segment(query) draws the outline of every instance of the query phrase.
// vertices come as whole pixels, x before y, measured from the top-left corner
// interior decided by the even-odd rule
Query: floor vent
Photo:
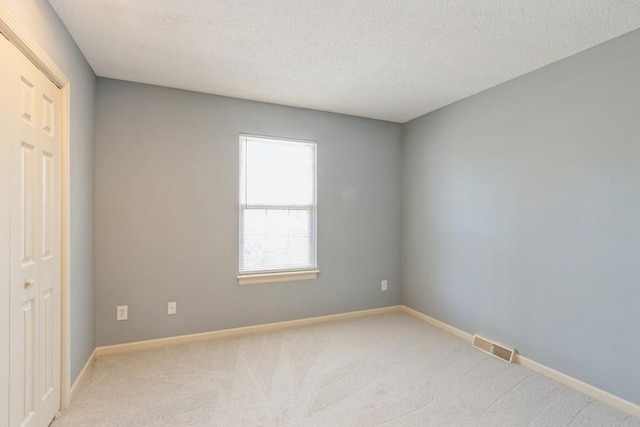
[[[472,343],[473,346],[493,356],[510,363],[514,362],[515,354],[515,350],[498,343],[492,341],[477,335],[474,335]]]

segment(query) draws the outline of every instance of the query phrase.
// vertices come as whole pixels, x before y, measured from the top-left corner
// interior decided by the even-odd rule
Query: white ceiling
[[[49,0],[75,39],[97,75],[202,92],[400,122],[404,122],[640,27],[640,1],[636,0],[123,0]]]

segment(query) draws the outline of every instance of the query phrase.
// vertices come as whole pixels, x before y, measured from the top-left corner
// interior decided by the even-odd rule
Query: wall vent
[[[515,350],[490,340],[482,337],[478,335],[474,335],[472,343],[473,346],[493,356],[510,363],[514,362],[515,354]]]

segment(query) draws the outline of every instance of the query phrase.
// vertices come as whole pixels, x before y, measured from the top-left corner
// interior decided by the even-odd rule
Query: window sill
[[[281,282],[291,281],[312,280],[316,279],[319,272],[318,270],[307,270],[303,271],[294,271],[270,273],[246,274],[238,275],[237,277],[239,285],[259,284]]]

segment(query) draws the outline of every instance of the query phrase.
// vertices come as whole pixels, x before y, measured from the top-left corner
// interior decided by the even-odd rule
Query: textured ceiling
[[[640,27],[640,1],[634,0],[181,0],[50,0],[96,73],[101,76],[248,99],[400,122],[406,121]]]

